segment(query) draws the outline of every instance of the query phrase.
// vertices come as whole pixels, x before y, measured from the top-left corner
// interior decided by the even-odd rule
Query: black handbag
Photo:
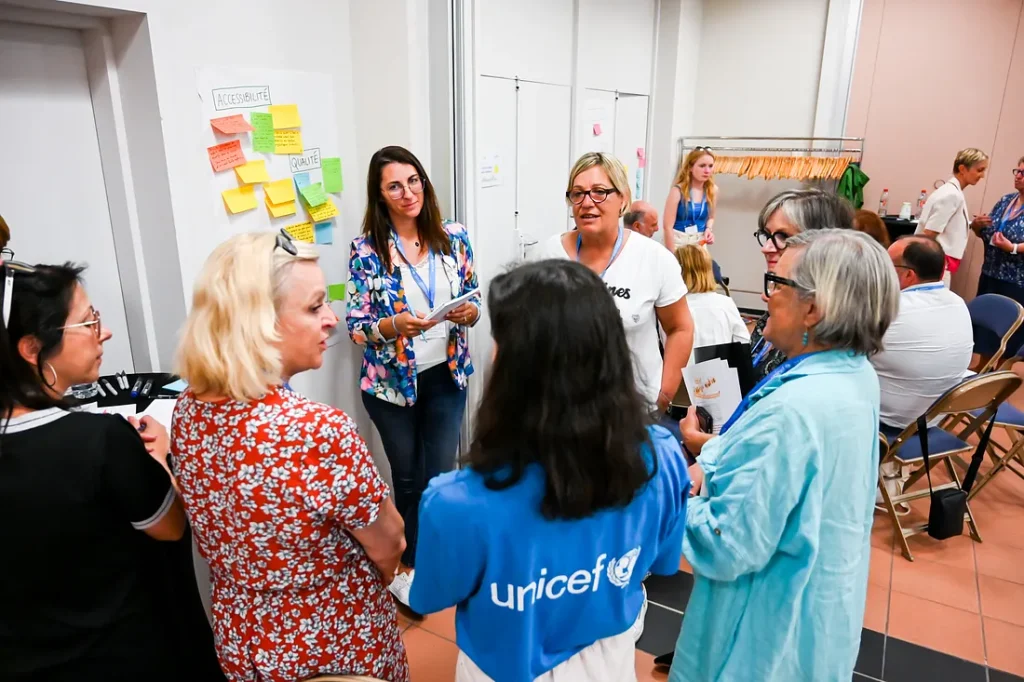
[[[949,488],[936,491],[932,489],[927,433],[927,423],[923,415],[917,419],[917,428],[930,494],[930,505],[928,525],[928,534],[935,539],[942,540],[962,535],[964,518],[967,511],[967,499],[985,454],[996,418],[993,414],[981,438],[960,488]]]

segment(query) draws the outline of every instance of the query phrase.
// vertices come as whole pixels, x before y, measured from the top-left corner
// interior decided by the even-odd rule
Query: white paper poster
[[[502,185],[502,180],[500,168],[501,164],[500,156],[495,154],[489,154],[482,157],[480,163],[480,184],[481,188],[486,188],[498,186]]]
[[[713,420],[713,433],[718,434],[722,426],[735,410],[742,398],[737,371],[722,359],[714,359],[683,368],[683,377],[692,405],[706,408]]]

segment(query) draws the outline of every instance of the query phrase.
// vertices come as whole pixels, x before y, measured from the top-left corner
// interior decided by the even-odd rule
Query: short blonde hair
[[[625,214],[632,202],[632,197],[625,169],[622,163],[614,156],[598,152],[588,152],[581,156],[574,165],[570,172],[566,192],[570,192],[578,175],[594,167],[600,167],[605,171],[613,187],[620,195],[623,200],[619,215]]]
[[[707,249],[697,244],[689,244],[676,249],[675,254],[676,258],[680,264],[684,281],[690,293],[703,293],[715,291],[716,287],[711,256]]]
[[[219,245],[207,259],[194,286],[192,307],[184,326],[178,348],[176,372],[187,381],[194,393],[221,395],[245,402],[257,399],[267,393],[268,387],[281,384],[281,355],[275,346],[281,339],[277,326],[277,313],[290,269],[297,261],[318,261],[319,254],[312,245],[293,241],[298,255],[292,255],[277,246],[278,233],[240,233]]]
[[[984,152],[975,148],[968,148],[959,151],[954,161],[953,170],[954,174],[958,172],[960,165],[964,165],[969,169],[981,162],[989,159],[988,155]]]

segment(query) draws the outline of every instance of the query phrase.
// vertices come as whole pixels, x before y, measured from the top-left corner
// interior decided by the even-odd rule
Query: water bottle
[[[927,198],[927,193],[925,189],[922,189],[919,196],[917,204],[917,211],[915,217],[919,218],[923,212],[923,208],[926,202]]]
[[[879,200],[878,209],[878,215],[884,218],[887,214],[887,210],[889,191],[887,188],[884,188]]]

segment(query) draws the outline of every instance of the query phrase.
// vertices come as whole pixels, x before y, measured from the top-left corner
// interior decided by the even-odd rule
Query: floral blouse
[[[409,670],[394,603],[375,566],[349,532],[372,524],[389,492],[352,420],[340,410],[309,400],[281,386],[258,401],[200,402],[188,390],[176,404],[171,439],[172,463],[200,553],[210,565],[214,638],[221,667],[230,682],[291,682],[327,673],[364,675],[392,682],[409,682]]]
[[[1011,220],[1011,215],[1019,208],[1019,204],[1011,205],[1020,194],[1013,192],[1002,197],[995,205],[990,214],[992,225],[981,230],[981,235],[985,244],[985,252],[982,274],[997,279],[1014,284],[1019,287],[1024,287],[1024,255],[1005,252],[989,243],[996,231],[1001,231],[1012,243],[1024,243],[1024,211]],[[1004,224],[1004,214],[1006,219]]]
[[[360,383],[361,390],[375,397],[400,406],[412,406],[416,399],[416,366],[415,353],[409,340],[400,336],[390,340],[383,337],[379,330],[380,321],[409,309],[400,270],[396,265],[391,272],[386,272],[371,241],[365,237],[359,237],[351,242],[346,321],[349,333],[354,343],[365,346]],[[472,249],[466,228],[458,223],[446,221],[444,227],[451,241],[452,254],[440,254],[443,271],[453,299],[478,288]],[[464,391],[474,370],[468,350],[468,327],[452,324],[449,331],[447,349],[448,367],[457,386]],[[388,239],[392,263],[398,263],[400,258],[393,239]]]
[[[769,316],[767,312],[757,320],[751,334],[751,351],[755,378],[759,381],[769,374],[780,365],[786,361],[786,355],[774,347],[762,336]]]

